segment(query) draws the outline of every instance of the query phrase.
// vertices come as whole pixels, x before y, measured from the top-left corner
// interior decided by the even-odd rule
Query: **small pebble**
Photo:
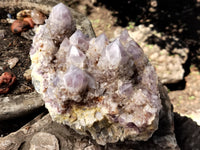
[[[32,69],[31,71],[31,69],[27,69],[23,75],[26,80],[29,81],[32,79],[31,76]]]
[[[4,72],[0,77],[0,94],[4,94],[8,92],[10,88],[10,86],[14,85],[13,84],[16,80],[16,76],[13,74],[8,72]]]
[[[14,68],[17,63],[17,62],[20,60],[16,57],[9,59],[7,63],[8,63],[10,69]]]
[[[0,39],[3,39],[5,37],[6,31],[4,30],[0,30]]]
[[[26,17],[31,17],[31,10],[22,10],[18,12],[16,16],[16,17],[18,20],[22,20]]]
[[[0,19],[0,23],[4,23],[4,24],[9,22],[6,20],[8,19]]]
[[[34,10],[31,11],[31,15],[32,19],[35,24],[44,24],[44,22],[46,18],[46,16],[42,13],[39,11],[34,9]]]
[[[12,18],[11,14],[7,14],[7,17],[11,19]]]
[[[59,150],[59,143],[55,135],[45,132],[39,132],[35,134],[32,138],[30,142],[30,149],[28,150]]]
[[[20,20],[16,20],[16,22],[15,20],[11,26],[11,31],[14,33],[20,33],[20,32],[28,30],[30,27],[29,23],[25,21]]]
[[[16,19],[7,18],[6,21],[6,23],[12,24],[15,20],[16,22]]]

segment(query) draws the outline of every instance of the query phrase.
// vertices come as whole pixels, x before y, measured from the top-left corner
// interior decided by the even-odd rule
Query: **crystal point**
[[[161,107],[161,102],[158,89],[158,80],[155,70],[148,61],[142,50],[133,39],[130,38],[126,30],[114,41],[110,42],[104,34],[92,39],[88,39],[82,32],[78,30],[70,37],[66,35],[70,32],[73,22],[70,22],[70,14],[68,9],[62,4],[58,4],[52,11],[45,25],[41,26],[39,32],[35,35],[30,55],[32,63],[32,80],[34,85],[37,90],[43,97],[45,105],[54,121],[68,125],[80,134],[90,134],[97,143],[103,145],[107,143],[113,143],[127,139],[135,141],[144,141],[149,139],[158,127],[159,114]],[[64,17],[69,18],[68,22],[62,18]],[[60,25],[57,25],[58,21],[60,21]]]
[[[71,93],[76,93],[78,94],[84,91],[85,90],[86,90],[88,83],[87,77],[83,71],[78,68],[74,67],[70,67],[70,69],[68,71],[64,76],[64,81],[66,89]]]

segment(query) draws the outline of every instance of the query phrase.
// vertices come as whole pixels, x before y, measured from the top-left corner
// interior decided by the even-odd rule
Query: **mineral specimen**
[[[46,16],[42,13],[39,11],[35,9],[31,11],[31,17],[34,23],[37,24],[43,24],[46,18]]]
[[[32,80],[36,90],[42,95],[45,105],[54,121],[68,125],[80,134],[91,135],[99,144],[103,145],[127,139],[136,141],[147,140],[151,137],[154,132],[158,127],[159,114],[161,107],[161,101],[159,96],[157,75],[154,69],[144,54],[143,51],[135,41],[131,39],[126,30],[116,39],[111,43],[103,33],[96,38],[89,39],[78,29],[71,37],[70,34],[73,30],[73,24],[69,10],[62,4],[57,4],[53,9],[45,25],[42,25],[34,38],[32,48],[30,54],[32,62]],[[65,17],[69,19],[62,19]]]
[[[151,65],[156,66],[156,71],[160,81],[164,84],[172,84],[180,82],[184,77],[184,71],[183,64],[185,64],[188,58],[189,49],[185,46],[184,42],[177,38],[178,37],[172,36],[167,38],[167,35],[164,35],[159,32],[155,32],[157,31],[152,28],[152,25],[147,26],[147,27],[144,25],[134,26],[134,31],[129,31],[130,36],[135,39],[135,41],[141,43],[140,47],[142,47],[144,52],[148,57],[151,61]],[[154,41],[155,39],[160,39],[159,43],[164,43],[162,44],[166,46],[159,46],[160,44]],[[153,40],[155,44],[149,44],[153,42]],[[172,42],[167,42],[165,41],[170,41]]]

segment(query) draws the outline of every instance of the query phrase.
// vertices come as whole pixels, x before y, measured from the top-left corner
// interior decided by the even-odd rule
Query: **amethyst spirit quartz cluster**
[[[32,65],[32,81],[37,92],[42,95],[45,105],[54,121],[67,125],[74,129],[78,133],[91,136],[99,144],[104,145],[107,143],[113,143],[127,139],[136,141],[147,140],[151,137],[154,132],[158,128],[159,114],[161,107],[161,102],[158,89],[158,79],[154,68],[150,63],[140,47],[129,35],[126,30],[122,32],[120,36],[113,41],[109,41],[106,36],[102,34],[95,38],[90,39],[79,30],[75,30],[75,26],[69,10],[64,4],[60,3],[53,8],[51,13],[45,24],[40,26],[34,38],[30,54]]]

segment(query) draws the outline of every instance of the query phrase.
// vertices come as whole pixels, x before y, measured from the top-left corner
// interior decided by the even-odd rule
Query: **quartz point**
[[[117,38],[111,43],[104,34],[92,39],[88,39],[82,32],[78,30],[71,35],[69,34],[74,25],[73,24],[72,18],[67,21],[59,18],[70,18],[70,11],[62,3],[54,7],[45,25],[42,25],[34,37],[30,55],[32,63],[32,80],[36,90],[42,95],[45,105],[54,121],[70,126],[77,132],[84,135],[90,135],[99,144],[104,145],[107,143],[113,143],[126,140],[141,141],[147,141],[158,128],[159,113],[162,106],[158,89],[158,79],[154,68],[145,56],[143,51],[135,41],[131,39],[126,30]],[[53,35],[49,35],[45,27],[52,27],[47,30],[52,31]],[[58,20],[62,23],[58,28],[51,29],[58,24]],[[61,6],[61,12],[57,12]],[[55,22],[50,20],[55,18]],[[57,15],[52,13],[57,13]]]
[[[77,68],[76,68],[72,66],[73,67],[70,67],[68,72],[64,75],[64,81],[66,89],[69,93],[73,94],[77,94],[77,95],[81,93],[82,91],[87,89],[88,81],[87,82],[87,77],[83,71],[81,69]]]

